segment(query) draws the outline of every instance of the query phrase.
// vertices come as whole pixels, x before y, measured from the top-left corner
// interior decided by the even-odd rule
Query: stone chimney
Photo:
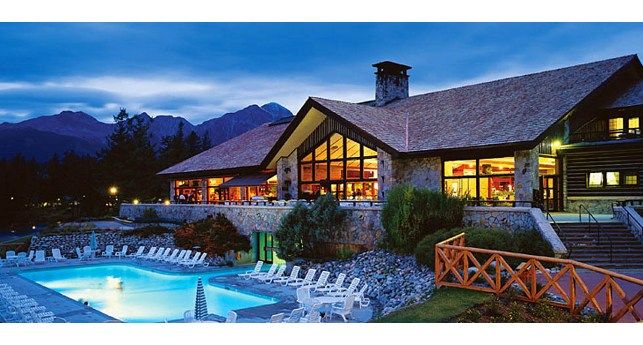
[[[375,106],[383,106],[392,101],[397,99],[401,99],[409,97],[408,75],[407,72],[412,67],[389,61],[384,61],[371,65],[377,69],[376,76],[376,87]]]

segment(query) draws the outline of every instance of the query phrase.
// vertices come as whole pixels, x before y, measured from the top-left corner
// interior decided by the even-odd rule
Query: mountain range
[[[92,116],[81,111],[64,111],[58,114],[38,117],[15,123],[3,122],[0,126],[0,159],[13,157],[18,154],[41,161],[46,161],[54,155],[73,150],[75,153],[93,155],[100,151],[105,145],[107,136],[114,131],[115,124],[101,122]],[[184,123],[184,132],[187,136],[193,130],[202,137],[207,131],[213,146],[221,143],[265,123],[293,115],[289,110],[277,103],[271,102],[261,106],[251,105],[235,112],[227,113],[219,117],[213,118],[197,125],[191,123],[183,117],[168,115],[160,115],[153,117],[144,112],[135,116],[142,117],[144,121],[149,123],[150,139],[157,149],[160,148],[161,139],[166,136],[174,135],[177,131],[180,123]]]

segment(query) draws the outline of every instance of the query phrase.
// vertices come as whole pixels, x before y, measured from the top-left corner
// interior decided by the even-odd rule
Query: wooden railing
[[[516,298],[531,302],[542,300],[549,304],[566,308],[574,315],[579,314],[588,306],[601,314],[609,315],[609,320],[615,322],[630,314],[635,321],[641,321],[640,312],[636,307],[643,297],[643,280],[638,279],[614,272],[571,260],[468,247],[465,246],[465,232],[439,243],[435,247],[435,283],[437,287],[444,286],[469,289],[498,294],[505,293],[510,287],[517,291]],[[633,291],[628,295],[623,287]],[[557,268],[547,270],[546,266]],[[546,293],[551,295],[544,299]],[[512,265],[507,262],[517,262]]]

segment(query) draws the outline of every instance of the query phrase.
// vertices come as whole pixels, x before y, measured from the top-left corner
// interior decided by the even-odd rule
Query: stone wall
[[[628,227],[629,230],[634,234],[637,239],[643,243],[643,218],[639,212],[634,208],[630,206],[622,207],[618,206],[614,208],[614,217],[619,221]]]
[[[280,200],[289,200],[298,198],[298,171],[297,150],[295,150],[288,156],[279,158],[277,162],[277,177],[278,183],[277,198]]]
[[[407,183],[417,187],[437,190],[441,190],[442,186],[442,162],[440,157],[429,157],[427,158],[418,158],[396,159],[393,160],[393,176],[395,183]]]
[[[487,228],[497,228],[506,230],[512,232],[528,229],[532,229],[537,231],[541,234],[542,238],[550,244],[554,252],[557,257],[563,257],[567,254],[567,250],[555,231],[545,217],[540,209],[536,208],[522,207],[465,207],[464,223],[468,226],[479,226]]]
[[[392,187],[396,183],[393,174],[393,159],[391,155],[385,151],[377,147],[378,163],[378,184],[379,192],[378,198],[381,200],[385,200],[388,192]]]
[[[612,204],[617,201],[621,200],[623,198],[605,198],[597,199],[582,197],[567,197],[565,205],[565,210],[568,212],[573,212],[578,213],[580,205],[582,205],[594,214],[612,214]]]
[[[531,150],[523,150],[515,151],[514,155],[515,163],[515,171],[514,173],[515,183],[514,187],[515,191],[515,201],[534,201],[534,190],[539,190],[539,179],[538,174],[539,170],[538,155],[538,150],[536,148]],[[517,203],[518,206],[530,206],[530,204],[523,204]]]
[[[276,202],[275,205],[266,206],[252,205],[215,205],[181,204],[166,205],[160,204],[122,204],[120,210],[120,217],[132,219],[140,217],[146,208],[154,209],[161,218],[182,221],[195,221],[219,213],[224,214],[238,229],[240,233],[248,236],[255,232],[274,232],[277,228],[282,217],[291,210],[296,202]],[[351,204],[342,205],[348,212],[348,229],[346,239],[346,243],[362,245],[369,249],[373,249],[384,235],[380,220],[380,208],[366,203],[355,206]]]

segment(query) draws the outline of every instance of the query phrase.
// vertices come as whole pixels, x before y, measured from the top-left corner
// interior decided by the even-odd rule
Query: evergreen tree
[[[191,132],[186,139],[186,144],[185,142],[186,150],[186,156],[182,159],[186,159],[195,155],[201,152],[202,152],[202,143],[200,137],[193,131],[191,131]]]

